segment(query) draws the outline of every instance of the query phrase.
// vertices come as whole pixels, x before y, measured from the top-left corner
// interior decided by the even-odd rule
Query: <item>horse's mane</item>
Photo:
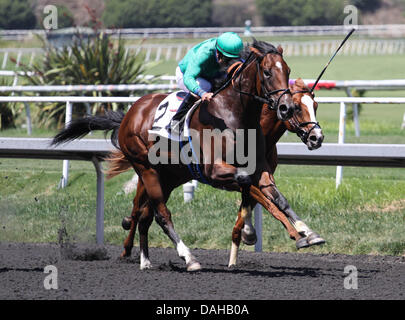
[[[267,42],[263,41],[259,41],[254,38],[253,37],[253,42],[254,43],[245,45],[242,51],[241,55],[241,59],[245,61],[246,60],[248,59],[251,52],[250,46],[256,49],[260,52],[264,54],[271,53],[276,54],[280,54],[280,53],[275,46]]]

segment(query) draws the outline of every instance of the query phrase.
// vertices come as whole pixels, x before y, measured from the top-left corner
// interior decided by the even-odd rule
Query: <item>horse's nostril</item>
[[[309,137],[310,140],[316,142],[318,140],[316,136],[313,135]]]
[[[287,112],[288,109],[286,105],[284,104],[280,105],[279,108],[280,112],[284,113]]]

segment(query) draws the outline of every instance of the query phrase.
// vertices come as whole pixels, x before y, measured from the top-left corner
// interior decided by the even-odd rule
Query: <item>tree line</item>
[[[105,8],[101,20],[106,28],[151,28],[182,27],[220,27],[243,26],[245,20],[252,18],[252,10],[249,5],[238,1],[224,0],[119,0],[105,0]],[[353,4],[362,12],[376,11],[381,5],[383,0],[254,0],[257,14],[261,17],[262,23],[267,26],[287,25],[338,25],[343,23],[344,15],[343,9],[346,4]],[[41,28],[43,15],[37,17],[35,13],[36,0],[0,0],[0,29],[28,29]],[[59,28],[74,26],[73,13],[63,5],[57,5],[58,11],[58,22]]]

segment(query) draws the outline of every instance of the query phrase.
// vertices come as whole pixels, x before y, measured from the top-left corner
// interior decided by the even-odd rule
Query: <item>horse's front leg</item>
[[[301,237],[291,236],[293,235],[290,231],[290,236],[296,240],[296,246],[298,249],[314,245],[319,245],[325,243],[325,240],[307,226],[292,209],[289,204],[287,200],[283,195],[278,189],[275,184],[273,176],[267,172],[264,172],[261,180],[259,183],[262,193],[276,205],[279,210],[288,220],[296,231]],[[278,219],[284,224],[283,220]],[[264,181],[272,181],[269,183]]]

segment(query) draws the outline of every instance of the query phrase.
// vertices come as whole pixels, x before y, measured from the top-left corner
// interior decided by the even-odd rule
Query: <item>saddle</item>
[[[178,91],[170,94],[160,103],[156,110],[154,121],[152,127],[149,131],[149,138],[154,138],[158,136],[168,139],[177,141],[184,140],[183,133],[185,124],[188,120],[192,112],[198,104],[196,103],[188,110],[183,108],[179,109],[184,99],[188,93],[184,91]],[[195,94],[192,98],[194,101],[199,99]],[[178,121],[171,121],[174,117]]]

